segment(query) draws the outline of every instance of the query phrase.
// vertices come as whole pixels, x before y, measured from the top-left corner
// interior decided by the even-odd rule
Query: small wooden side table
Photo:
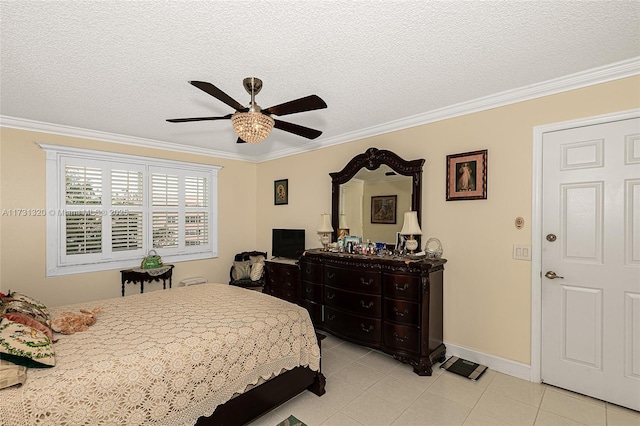
[[[133,283],[140,282],[140,293],[143,293],[144,289],[144,282],[163,281],[163,289],[166,289],[166,281],[169,280],[169,289],[172,285],[172,272],[175,265],[169,264],[165,264],[163,267],[159,268],[143,270],[138,268],[132,269],[121,270],[122,294],[124,298],[125,292],[125,283],[129,282]]]

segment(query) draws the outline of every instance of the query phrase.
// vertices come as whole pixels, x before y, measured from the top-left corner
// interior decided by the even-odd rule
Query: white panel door
[[[640,411],[640,118],[546,133],[543,137],[542,256],[542,353],[541,374],[544,382]]]

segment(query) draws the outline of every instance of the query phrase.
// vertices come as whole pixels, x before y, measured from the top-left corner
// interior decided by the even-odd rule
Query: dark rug
[[[307,426],[307,425],[292,415],[286,419],[278,424],[277,426]]]

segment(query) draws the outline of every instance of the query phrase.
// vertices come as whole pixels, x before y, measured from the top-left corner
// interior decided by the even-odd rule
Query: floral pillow
[[[0,359],[28,367],[54,367],[56,362],[54,349],[51,339],[43,332],[35,328],[4,318],[0,319]]]

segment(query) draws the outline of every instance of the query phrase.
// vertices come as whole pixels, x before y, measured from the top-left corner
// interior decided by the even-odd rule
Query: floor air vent
[[[475,381],[487,370],[487,367],[467,360],[452,356],[446,362],[442,364],[440,368],[456,374],[460,375],[469,379]]]

